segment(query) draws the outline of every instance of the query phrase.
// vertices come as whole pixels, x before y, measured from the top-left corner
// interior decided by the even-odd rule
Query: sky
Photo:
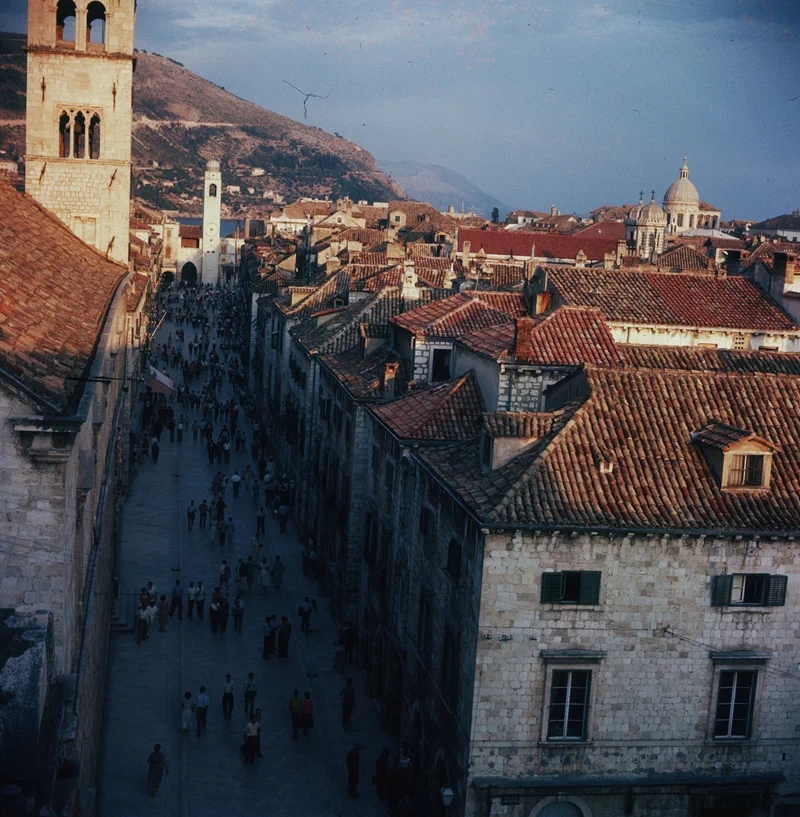
[[[660,199],[677,174],[684,154],[701,197],[722,210],[724,218],[761,219],[800,208],[800,0],[606,0],[402,0],[138,0],[136,47],[168,56],[241,97],[302,122],[303,96],[286,83],[326,98],[308,100],[308,123],[352,139],[379,159],[408,160],[441,165],[463,174],[485,191],[512,206],[586,213],[598,205],[636,201],[640,188]],[[1,0],[0,30],[25,31],[25,0]]]

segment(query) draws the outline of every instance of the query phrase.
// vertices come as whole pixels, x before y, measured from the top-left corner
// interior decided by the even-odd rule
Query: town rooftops
[[[193,225],[181,224],[179,227],[179,237],[183,238],[202,239],[202,227],[199,225]]]
[[[763,351],[717,349],[683,346],[675,347],[656,345],[619,344],[616,350],[623,365],[636,368],[667,369],[680,369],[691,371],[746,373],[761,372],[767,374],[800,376],[800,354]]]
[[[373,413],[397,438],[404,440],[438,442],[472,440],[480,434],[481,420],[484,409],[481,393],[474,373],[470,372],[460,377],[417,391],[413,391],[395,400],[372,408]]]
[[[581,228],[577,229],[570,233],[571,236],[585,238],[611,239],[617,241],[626,239],[626,227],[623,221],[600,221]]]
[[[757,285],[742,277],[716,277],[688,274],[677,275],[660,272],[616,271],[549,266],[537,268],[537,281],[547,280],[549,289],[555,289],[566,304],[599,307],[609,323],[669,326],[684,326],[770,332],[795,332],[799,327]]]
[[[594,531],[616,530],[768,535],[800,531],[800,377],[766,375],[587,367],[572,377],[584,381],[588,396],[581,402],[565,405],[561,419],[554,419],[552,431],[528,450],[493,471],[481,473],[480,442],[467,442],[419,451],[420,458],[486,525]],[[715,479],[693,434],[711,422],[747,430],[778,449],[772,456],[771,484],[766,490],[727,490]]]
[[[573,259],[582,251],[589,262],[599,262],[604,260],[606,254],[616,253],[618,240],[614,238],[601,238],[551,233],[522,233],[503,230],[493,230],[459,229],[458,234],[457,252],[463,253],[464,241],[470,241],[470,253],[473,257],[482,251],[487,255],[518,258]]]
[[[33,395],[43,398],[52,409],[70,411],[84,384],[81,380],[90,365],[108,308],[118,285],[128,272],[126,267],[110,261],[76,237],[63,223],[27,196],[0,182],[0,285],[0,365],[4,373]]]
[[[761,222],[752,224],[751,231],[766,230],[779,230],[800,231],[800,211],[796,211],[790,214],[785,214],[770,218]]]
[[[502,323],[513,322],[514,317],[526,314],[522,294],[472,291],[466,291],[417,308],[393,319],[395,325],[417,335],[453,338]]]
[[[320,363],[332,373],[340,385],[344,387],[354,400],[378,400],[382,395],[386,363],[402,365],[402,358],[389,344],[385,344],[366,357],[358,346],[336,354],[326,354],[319,357]]]
[[[668,250],[657,257],[656,262],[658,267],[669,270],[684,271],[695,271],[700,272],[709,270],[709,265],[710,259],[691,246],[683,245],[678,245]]]
[[[742,443],[755,440],[762,445],[777,451],[779,447],[760,437],[750,430],[736,427],[715,420],[708,422],[698,431],[692,435],[695,442],[710,446],[725,451]]]

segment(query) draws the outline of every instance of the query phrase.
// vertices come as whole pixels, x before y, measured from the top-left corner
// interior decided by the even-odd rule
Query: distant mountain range
[[[441,211],[452,205],[459,211],[475,211],[489,219],[494,206],[498,208],[501,220],[512,208],[479,188],[459,173],[437,165],[424,164],[414,161],[396,161],[379,159],[377,163],[379,168],[386,173],[412,198],[428,202]]]
[[[292,120],[241,99],[184,68],[180,63],[156,54],[138,51],[134,84],[134,126],[133,137],[134,193],[157,207],[190,213],[199,212],[204,166],[209,157],[221,160],[224,184],[240,188],[225,194],[228,216],[270,204],[275,194],[286,201],[302,196],[337,198],[348,195],[354,200],[386,200],[407,198],[402,189],[379,170],[372,155],[351,141]],[[26,84],[25,35],[0,34],[0,149],[7,157],[23,160],[25,139],[24,130]]]

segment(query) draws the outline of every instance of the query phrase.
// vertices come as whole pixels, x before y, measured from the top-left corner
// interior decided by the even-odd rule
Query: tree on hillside
[[[499,211],[498,207],[494,207],[491,213],[491,219],[492,223],[496,224],[499,223]]]

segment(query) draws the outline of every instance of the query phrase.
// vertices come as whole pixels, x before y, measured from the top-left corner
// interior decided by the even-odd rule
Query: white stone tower
[[[202,282],[215,284],[219,281],[221,198],[221,176],[220,163],[216,160],[209,160],[206,166],[204,182],[203,228],[202,243],[203,252],[202,261]]]
[[[131,153],[133,56],[136,0],[28,0],[28,20],[26,143],[26,192],[52,212],[85,241],[115,261],[128,265]]]

